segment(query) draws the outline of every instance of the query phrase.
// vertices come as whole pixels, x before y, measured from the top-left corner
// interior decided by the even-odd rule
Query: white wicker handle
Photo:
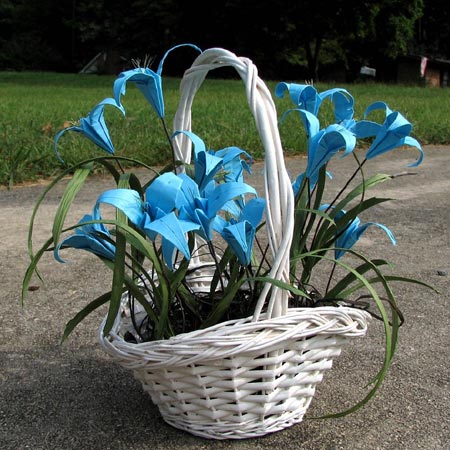
[[[201,53],[184,75],[180,87],[180,102],[174,120],[174,130],[191,131],[191,106],[196,93],[209,71],[221,67],[231,66],[235,68],[245,84],[247,100],[255,121],[265,152],[264,176],[266,207],[266,229],[273,258],[273,262],[269,277],[289,283],[289,255],[294,225],[294,197],[290,179],[285,167],[282,147],[278,129],[276,108],[269,90],[263,81],[258,77],[257,68],[248,58],[240,57],[229,51],[219,48],[211,48]],[[267,311],[269,317],[277,317],[287,313],[289,292],[266,283],[256,306],[253,319],[257,321],[272,287]],[[189,164],[191,157],[192,145],[190,139],[182,133],[174,138],[174,145],[176,158]]]

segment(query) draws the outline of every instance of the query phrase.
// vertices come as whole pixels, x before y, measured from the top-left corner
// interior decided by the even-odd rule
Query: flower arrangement
[[[395,351],[398,329],[403,319],[391,285],[392,281],[424,283],[382,272],[390,264],[383,259],[370,259],[353,248],[370,226],[380,229],[394,245],[394,234],[383,224],[372,222],[362,223],[359,216],[387,199],[368,196],[371,188],[392,178],[384,173],[365,178],[363,168],[372,158],[403,146],[414,147],[420,156],[411,166],[418,166],[424,157],[419,141],[410,136],[412,126],[400,112],[391,110],[384,102],[376,102],[368,106],[361,121],[354,118],[354,99],[346,89],[337,88],[319,92],[313,85],[279,82],[274,95],[280,98],[288,94],[294,106],[280,117],[280,123],[293,114],[306,131],[307,139],[307,164],[305,171],[292,180],[291,189],[285,196],[293,199],[295,207],[289,254],[289,272],[280,277],[272,270],[274,263],[270,250],[272,243],[263,236],[264,229],[270,225],[266,201],[248,181],[252,172],[252,158],[248,150],[232,146],[214,151],[192,130],[176,129],[170,135],[166,123],[161,73],[165,59],[177,46],[164,55],[156,72],[147,67],[139,67],[121,73],[113,84],[113,97],[102,100],[77,124],[60,131],[55,138],[55,151],[61,160],[57,144],[68,130],[80,133],[109,154],[80,162],[66,170],[49,185],[33,211],[29,237],[31,260],[23,282],[23,297],[43,253],[52,251],[57,261],[64,262],[63,251],[68,247],[89,251],[112,271],[111,290],[90,302],[66,326],[63,339],[91,312],[104,305],[109,306],[102,330],[104,337],[109,334],[123,306],[127,309],[133,326],[124,337],[127,342],[136,344],[170,339],[175,336],[268,312],[277,307],[273,302],[264,302],[268,291],[288,291],[288,307],[300,308],[339,307],[343,305],[366,310],[383,321],[386,335],[385,362],[375,379],[374,388],[358,406],[364,404],[381,384]],[[172,155],[172,163],[158,172],[137,160],[133,165],[147,168],[151,179],[143,184],[137,175],[122,168],[122,157],[116,155],[104,117],[104,107],[116,108],[126,115],[121,99],[130,83],[139,89],[160,120]],[[65,226],[65,219],[78,191],[97,164],[103,166],[113,177],[117,187],[100,194],[93,208],[76,224]],[[34,218],[45,195],[69,172],[73,176],[65,191],[53,222],[53,234],[35,253],[32,246]],[[332,176],[326,169],[330,158],[354,157],[355,172],[332,200],[325,203],[323,197]],[[182,140],[191,142],[193,159],[191,164],[179,159],[176,144]],[[321,128],[319,114],[325,103],[333,107],[335,122]],[[316,284],[314,274],[320,264],[328,264],[329,273],[323,287]],[[380,123],[368,119],[373,111],[382,111],[385,119]],[[362,161],[354,150],[363,141],[367,149]],[[114,207],[113,217],[105,217],[104,207]],[[345,273],[336,278],[337,269]]]

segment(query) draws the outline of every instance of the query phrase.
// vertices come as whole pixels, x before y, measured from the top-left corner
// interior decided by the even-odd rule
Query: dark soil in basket
[[[169,319],[174,335],[191,332],[201,328],[201,324],[211,313],[215,304],[222,298],[222,291],[217,291],[212,298],[208,292],[196,292],[195,295],[199,307],[195,312],[190,310],[188,306],[184,305],[179,301],[175,300],[169,312]],[[222,317],[221,322],[231,320],[242,319],[251,316],[254,304],[257,299],[253,298],[251,291],[247,290],[240,290],[233,299],[229,308]],[[124,339],[128,342],[145,342],[155,340],[154,331],[154,324],[149,320],[148,316],[140,314],[140,318],[132,314],[132,318],[133,330],[127,331],[124,335]],[[130,305],[130,310],[133,311],[133,303],[132,299]]]

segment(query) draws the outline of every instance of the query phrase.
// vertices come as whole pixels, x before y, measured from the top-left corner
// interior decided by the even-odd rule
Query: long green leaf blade
[[[87,305],[81,310],[67,323],[63,334],[62,341],[63,342],[65,341],[77,325],[83,320],[92,312],[109,301],[111,296],[111,291],[110,291],[98,297]]]
[[[55,245],[59,240],[67,214],[77,194],[83,185],[88,176],[91,172],[93,165],[89,164],[84,167],[77,169],[67,186],[62,197],[54,219],[52,232]]]

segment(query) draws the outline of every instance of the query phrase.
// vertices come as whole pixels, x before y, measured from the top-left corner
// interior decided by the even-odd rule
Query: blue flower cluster
[[[219,234],[233,251],[242,265],[247,267],[251,262],[253,243],[257,228],[263,216],[266,201],[258,196],[254,188],[243,181],[243,171],[250,172],[251,157],[245,151],[236,147],[230,147],[217,151],[208,150],[202,140],[191,131],[177,130],[171,138],[182,132],[191,139],[194,149],[194,170],[192,178],[185,171],[165,173],[155,178],[145,191],[145,197],[131,189],[114,189],[103,193],[98,199],[91,216],[84,216],[75,234],[63,240],[55,249],[55,257],[62,262],[59,254],[60,248],[71,247],[86,249],[105,259],[114,259],[114,245],[107,229],[97,221],[101,221],[100,205],[106,204],[112,205],[123,213],[131,223],[153,242],[160,236],[163,257],[167,266],[173,270],[177,253],[181,253],[187,260],[191,257],[187,235],[191,231],[210,243],[215,233]],[[375,102],[366,109],[363,120],[354,120],[354,99],[347,90],[339,88],[331,89],[320,93],[311,85],[279,83],[274,94],[281,98],[287,91],[295,107],[284,114],[298,113],[306,130],[308,139],[307,148],[308,160],[306,168],[291,184],[297,198],[306,190],[312,192],[318,181],[320,173],[333,156],[341,152],[344,157],[354,150],[358,139],[373,138],[365,156],[365,161],[401,146],[412,146],[419,150],[421,156],[411,166],[420,164],[423,158],[423,151],[418,141],[410,136],[412,126],[399,112],[393,111],[383,102]],[[60,131],[54,139],[55,150],[58,155],[57,144],[62,134],[69,130],[80,132],[105,151],[114,155],[114,147],[104,119],[104,107],[108,105],[117,108],[125,115],[125,110],[120,98],[125,94],[127,81],[135,84],[161,119],[165,117],[161,74],[164,60],[177,46],[165,53],[156,72],[148,68],[137,68],[121,73],[114,83],[113,98],[103,99],[80,124]],[[327,212],[332,209],[334,221],[346,224],[335,232],[335,258],[339,259],[351,248],[370,225],[376,225],[384,230],[395,245],[395,240],[391,232],[383,225],[373,222],[362,224],[357,216],[348,222],[341,220],[346,214],[345,210],[333,211],[333,205],[321,205],[320,210]],[[330,99],[334,107],[335,123],[321,129],[318,117],[321,106],[326,99]],[[386,119],[381,124],[367,119],[373,110],[384,110]],[[198,47],[186,43],[199,51]]]
[[[420,144],[417,140],[410,136],[412,125],[400,112],[391,110],[385,102],[375,102],[366,109],[363,120],[358,121],[354,120],[354,99],[348,91],[340,88],[330,89],[320,93],[311,85],[279,83],[276,88],[275,94],[281,98],[288,92],[291,100],[297,107],[286,112],[282,118],[292,112],[297,112],[301,116],[308,138],[308,160],[306,170],[298,176],[292,184],[294,193],[298,198],[303,189],[313,190],[318,180],[320,171],[330,160],[336,154],[341,151],[344,158],[356,148],[357,139],[371,138],[372,142],[366,153],[364,162],[389,151],[402,146],[408,146],[415,147],[419,152],[419,158],[408,166],[418,166],[422,162],[424,154]],[[358,216],[349,221],[344,221],[346,210],[333,211],[332,220],[344,222],[343,227],[336,230],[335,243],[335,258],[339,260],[345,253],[345,249],[349,249],[354,245],[369,226],[374,225],[384,230],[394,245],[396,241],[391,231],[384,225],[372,222],[362,224]],[[326,98],[331,100],[334,106],[335,123],[321,130],[318,116],[320,108]],[[368,115],[375,110],[385,110],[385,119],[382,124],[368,120]],[[320,210],[326,212],[330,209],[331,205],[321,205]]]

